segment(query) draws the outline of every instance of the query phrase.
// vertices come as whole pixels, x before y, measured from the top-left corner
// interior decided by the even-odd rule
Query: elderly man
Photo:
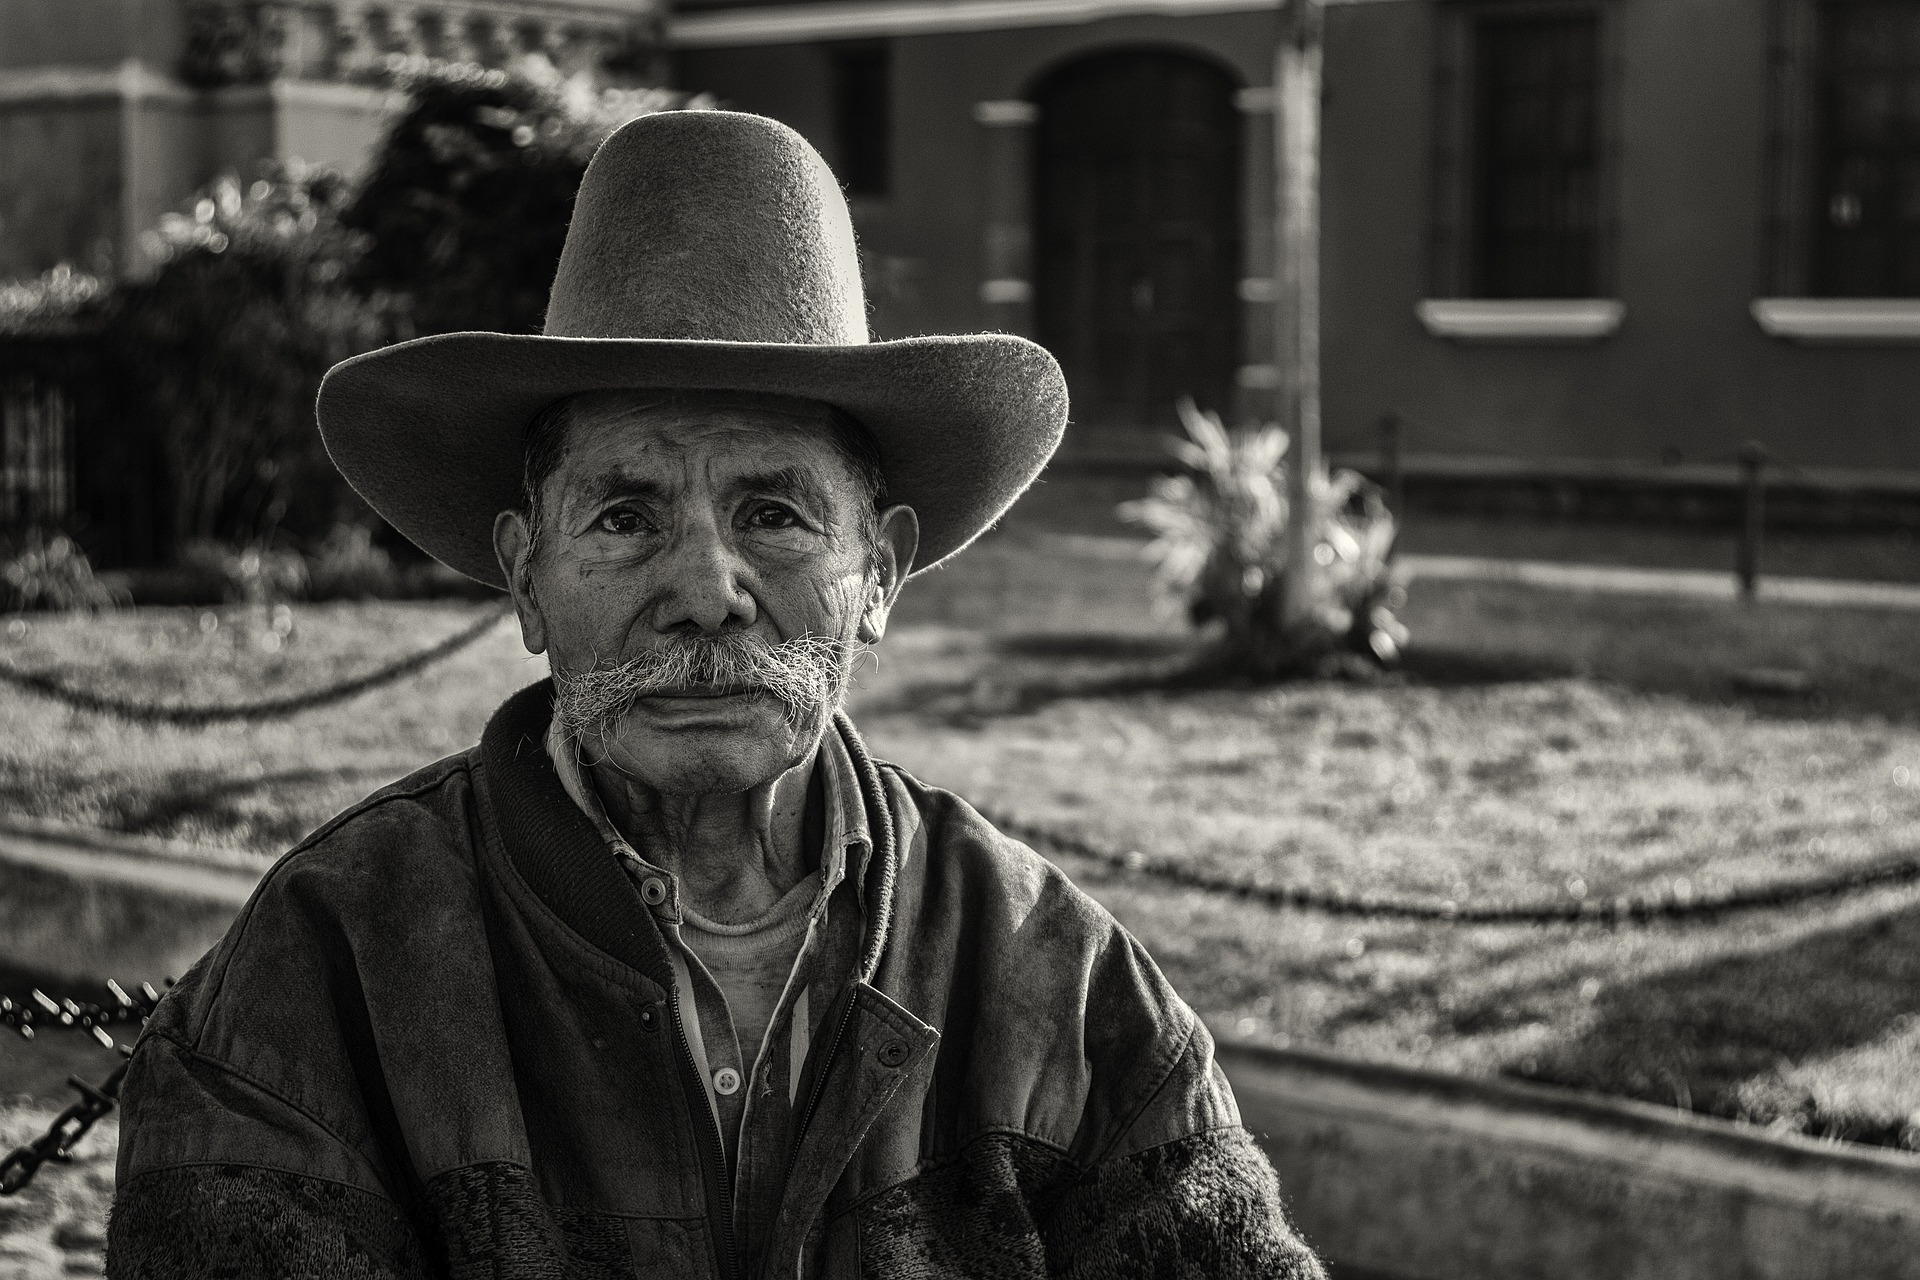
[[[954,555],[1001,514],[1058,444],[1067,409],[1058,368],[1035,345],[1001,334],[868,343],[852,232],[841,196],[819,157],[790,129],[751,115],[703,111],[647,117],[609,139],[586,174],[542,335],[455,334],[400,345],[336,367],[321,392],[320,424],[336,463],[385,518],[447,564],[511,590],[528,649],[548,655],[552,677],[502,706],[476,746],[384,789],[320,829],[272,870],[227,936],[164,1000],[132,1058],[107,1261],[114,1277],[1319,1276],[1318,1263],[1284,1223],[1273,1173],[1243,1130],[1205,1030],[1130,936],[1059,873],[953,797],[872,759],[838,706],[860,649],[878,642],[909,572]]]

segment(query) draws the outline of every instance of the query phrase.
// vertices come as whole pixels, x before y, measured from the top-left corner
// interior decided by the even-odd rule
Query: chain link
[[[415,673],[475,643],[512,611],[510,603],[488,610],[482,618],[439,643],[396,660],[363,675],[306,693],[221,705],[174,705],[140,702],[73,687],[49,675],[25,672],[0,664],[0,682],[58,701],[78,710],[109,715],[137,723],[160,723],[193,727],[230,721],[257,721],[286,717],[344,700]]]
[[[131,995],[110,979],[106,985],[115,1002],[109,1006],[53,998],[37,988],[24,1001],[0,996],[0,1023],[28,1040],[36,1039],[36,1027],[84,1029],[107,1048],[117,1048],[124,1058],[131,1056],[131,1048],[117,1043],[105,1028],[137,1020],[144,1025],[161,998],[151,984],[142,983],[138,995]],[[82,1096],[60,1113],[39,1137],[0,1158],[0,1196],[11,1196],[23,1190],[47,1161],[65,1160],[96,1122],[113,1111],[128,1065],[124,1059],[112,1074],[97,1086],[71,1075],[67,1083]]]

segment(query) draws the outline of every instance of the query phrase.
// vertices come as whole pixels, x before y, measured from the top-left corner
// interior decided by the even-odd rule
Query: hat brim
[[[1031,341],[1005,334],[952,335],[838,346],[682,340],[573,338],[457,332],[414,340],[352,358],[334,367],[322,382],[317,409],[322,438],[337,468],[378,513],[424,551],[465,575],[500,588],[506,584],[491,543],[497,513],[521,504],[524,428],[539,410],[567,395],[603,389],[720,390],[772,393],[829,402],[859,419],[877,443],[891,501],[914,507],[920,522],[919,569],[931,568],[960,551],[994,523],[1042,470],[1062,438],[1068,413],[1065,382],[1053,357]]]

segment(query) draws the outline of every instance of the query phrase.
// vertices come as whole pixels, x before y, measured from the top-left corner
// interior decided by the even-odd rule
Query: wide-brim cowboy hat
[[[956,553],[989,527],[1038,474],[1060,441],[1067,418],[1067,389],[1056,362],[1042,347],[1016,336],[994,333],[869,341],[856,247],[845,201],[825,162],[800,135],[776,121],[742,112],[686,111],[643,116],[604,142],[584,174],[541,334],[455,333],[405,342],[345,361],[328,372],[319,393],[318,420],[327,450],[349,483],[394,527],[435,558],[477,580],[504,586],[490,536],[496,515],[521,502],[524,431],[538,411],[566,395],[601,389],[688,389],[772,393],[835,404],[862,423],[878,447],[889,499],[917,509],[921,532],[918,565],[928,568]]]

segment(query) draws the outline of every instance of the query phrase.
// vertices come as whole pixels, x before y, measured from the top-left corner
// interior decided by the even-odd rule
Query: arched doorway
[[[1075,421],[1097,427],[1160,427],[1172,423],[1174,400],[1190,393],[1204,406],[1227,410],[1239,356],[1237,281],[1240,270],[1240,116],[1233,103],[1234,83],[1226,71],[1197,57],[1164,49],[1130,49],[1087,56],[1046,75],[1030,97],[1037,107],[1035,277],[1037,334],[1062,363],[1072,389]]]

